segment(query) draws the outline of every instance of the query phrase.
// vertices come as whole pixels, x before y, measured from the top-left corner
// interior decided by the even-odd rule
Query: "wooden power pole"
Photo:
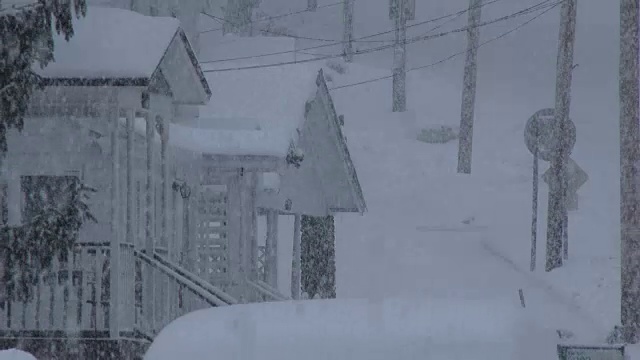
[[[558,134],[556,150],[551,160],[550,171],[551,179],[549,184],[550,188],[548,204],[547,236],[546,253],[546,263],[545,270],[550,271],[562,265],[563,234],[566,228],[567,216],[566,191],[568,182],[566,169],[570,144],[567,124],[569,120],[570,98],[573,64],[573,53],[575,34],[577,0],[567,0],[562,3],[557,66],[554,133]]]
[[[395,0],[395,42],[394,51],[393,74],[393,112],[402,112],[406,111],[406,20],[407,11],[406,13],[406,0]]]
[[[349,62],[353,61],[353,26],[354,8],[354,4],[355,0],[344,0],[344,24],[343,45],[343,49],[345,61]]]
[[[463,85],[460,129],[458,159],[458,173],[470,174],[472,161],[472,145],[474,114],[476,91],[477,65],[477,53],[479,42],[479,25],[481,18],[481,14],[482,0],[470,0],[469,4],[468,27],[468,47],[466,57]]]
[[[623,341],[630,343],[638,343],[640,320],[640,218],[637,188],[638,174],[637,162],[639,158],[639,127],[638,123],[639,91],[638,79],[639,71],[638,59],[639,53],[638,37],[639,15],[639,0],[620,0],[620,66],[619,70],[620,126],[620,154],[621,172],[620,176],[621,206],[621,319],[623,334]]]

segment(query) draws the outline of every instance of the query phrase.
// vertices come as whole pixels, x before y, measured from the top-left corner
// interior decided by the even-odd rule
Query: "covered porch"
[[[9,150],[3,170],[3,224],[16,229],[29,221],[29,207],[68,196],[61,187],[68,179],[79,181],[96,190],[87,203],[97,222],[86,222],[79,232],[73,250],[58,256],[33,284],[33,297],[17,297],[13,288],[8,289],[0,315],[0,346],[11,347],[20,342],[22,347],[38,356],[60,356],[64,358],[139,358],[150,340],[170,321],[198,307],[236,304],[235,299],[179,265],[180,251],[175,245],[183,242],[190,223],[183,220],[189,211],[188,190],[184,177],[179,176],[169,143],[171,126],[181,107],[205,104],[212,94],[177,19],[147,17],[120,9],[89,8],[87,16],[76,23],[77,34],[70,43],[59,37],[55,39],[56,62],[38,73],[45,79],[46,87],[33,95],[23,131],[10,131],[8,135]],[[78,353],[64,353],[64,343],[79,342]]]

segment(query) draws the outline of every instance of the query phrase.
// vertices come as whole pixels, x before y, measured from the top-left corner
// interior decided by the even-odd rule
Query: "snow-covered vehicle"
[[[537,328],[517,301],[517,295],[513,298],[454,299],[450,298],[362,300],[319,300],[238,305],[197,311],[182,317],[170,324],[158,335],[145,356],[144,360],[202,360],[219,359],[266,360],[318,360],[322,359],[343,360],[351,359],[382,360],[428,359],[447,360],[452,359],[473,360],[556,359],[556,343],[552,332]]]

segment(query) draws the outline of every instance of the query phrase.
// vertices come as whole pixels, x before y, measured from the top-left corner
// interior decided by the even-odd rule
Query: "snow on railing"
[[[237,304],[238,302],[236,299],[229,295],[219,288],[202,279],[201,278],[167,259],[159,254],[155,253],[153,258],[165,266],[171,269],[200,287],[204,289],[223,301],[224,301],[225,305]]]
[[[253,281],[248,281],[248,285],[254,290],[256,291],[258,295],[264,299],[264,301],[284,301],[291,300],[291,298],[285,295],[281,294],[278,290],[261,280],[255,280]]]

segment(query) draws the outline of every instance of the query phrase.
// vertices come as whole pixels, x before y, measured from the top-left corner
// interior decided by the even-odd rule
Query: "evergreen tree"
[[[306,293],[310,299],[318,298],[336,298],[335,275],[336,270],[335,263],[335,229],[333,216],[320,217],[306,216],[302,216],[301,223],[301,248],[302,292]]]
[[[50,266],[57,256],[62,263],[68,261],[67,254],[73,248],[82,224],[88,220],[96,222],[86,202],[89,198],[89,193],[96,191],[85,186],[75,177],[62,177],[35,176],[22,178],[22,187],[28,195],[23,213],[26,221],[22,226],[5,226],[0,229],[0,244],[6,268],[3,280],[11,297],[20,300],[30,300],[33,294],[33,287]]]
[[[42,86],[42,80],[32,69],[33,64],[38,63],[40,67],[44,67],[54,59],[53,25],[57,34],[64,34],[67,41],[73,36],[72,11],[78,14],[86,15],[86,0],[38,0],[32,3],[11,8],[0,8],[0,153],[6,153],[7,149],[6,133],[9,128],[22,129],[30,97],[34,90]]]
[[[43,88],[43,80],[34,72],[33,65],[38,64],[42,69],[54,59],[54,31],[65,36],[67,42],[73,35],[73,14],[85,16],[87,8],[85,0],[34,0],[33,2],[13,7],[0,5],[0,161],[4,162],[7,150],[7,131],[12,128],[22,130],[32,91]],[[3,226],[0,230],[0,246],[4,273],[0,280],[4,282],[2,290],[6,290],[18,299],[30,299],[33,284],[39,279],[43,269],[48,267],[56,256],[65,256],[75,242],[78,231],[85,220],[90,219],[94,220],[85,202],[89,189],[76,180],[68,184],[68,198],[56,204],[41,204],[28,210],[32,215],[27,223],[17,227]]]

